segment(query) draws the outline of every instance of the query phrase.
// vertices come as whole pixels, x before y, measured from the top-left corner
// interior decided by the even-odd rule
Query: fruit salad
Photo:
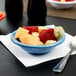
[[[4,19],[6,15],[4,12],[0,11],[0,21]]]
[[[16,39],[20,41],[21,43],[31,45],[47,45],[52,44],[58,41],[64,34],[64,30],[62,26],[58,26],[53,29],[54,28],[48,28],[45,26],[28,26],[30,27],[26,26],[28,27],[25,26],[23,27],[19,27],[14,37]]]

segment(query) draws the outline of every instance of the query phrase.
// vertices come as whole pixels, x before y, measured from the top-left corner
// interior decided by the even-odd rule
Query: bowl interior
[[[55,43],[47,45],[40,46],[36,46],[32,45],[34,46],[30,45],[24,44],[15,39],[14,36],[16,32],[15,30],[11,35],[11,38],[12,42],[18,45],[25,47],[33,47],[38,48],[45,47],[43,48],[48,47],[53,47],[58,45],[62,43],[63,41],[64,43],[65,37],[65,33],[62,37],[62,38]]]

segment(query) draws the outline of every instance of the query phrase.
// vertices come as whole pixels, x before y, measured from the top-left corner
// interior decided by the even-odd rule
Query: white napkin
[[[41,55],[37,56],[39,55],[34,55],[30,54],[22,49],[21,47],[13,43],[10,38],[11,33],[7,35],[1,35],[0,37],[0,41],[5,45],[3,46],[7,46],[6,47],[18,60],[26,67],[28,67],[36,65],[44,62],[51,61],[51,60],[59,58],[64,56],[70,51],[69,44],[72,37],[72,36],[66,33],[65,32],[66,37],[65,41],[61,44],[57,46],[53,49],[51,50],[52,51],[47,54]],[[74,55],[76,53],[75,51]]]

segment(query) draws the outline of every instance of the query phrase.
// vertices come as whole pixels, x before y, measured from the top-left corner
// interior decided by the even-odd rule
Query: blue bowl
[[[12,42],[20,46],[26,51],[29,53],[34,54],[39,54],[37,55],[41,54],[45,54],[51,51],[54,47],[59,45],[64,42],[65,38],[65,34],[62,36],[60,40],[59,40],[55,43],[47,45],[43,45],[41,46],[39,45],[37,46],[24,44],[15,39],[14,36],[16,32],[15,30],[11,35],[11,38]]]

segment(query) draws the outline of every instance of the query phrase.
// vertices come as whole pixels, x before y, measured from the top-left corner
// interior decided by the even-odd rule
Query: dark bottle
[[[27,13],[28,21],[28,25],[45,25],[46,23],[46,19],[47,11],[46,4],[46,0],[28,0]]]
[[[5,0],[5,7],[6,15],[9,19],[14,20],[18,20],[22,18],[23,10],[23,5],[22,0]]]

